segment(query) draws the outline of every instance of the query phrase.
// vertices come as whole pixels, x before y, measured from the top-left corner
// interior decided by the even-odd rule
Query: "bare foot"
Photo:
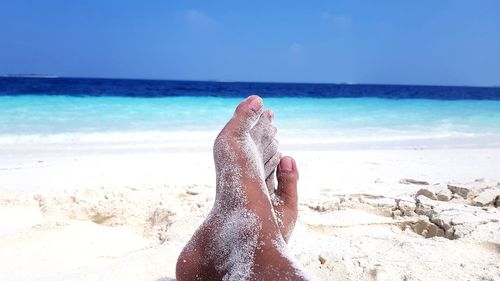
[[[250,130],[250,134],[262,158],[264,165],[264,176],[267,188],[272,200],[274,210],[283,239],[288,242],[294,228],[297,217],[297,190],[298,172],[295,161],[290,157],[283,157],[278,150],[278,142],[275,138],[277,130],[272,123],[275,114],[270,110],[266,110],[260,116],[254,127]],[[275,173],[279,163],[280,167],[276,174],[280,183],[276,191],[275,177]]]
[[[278,152],[278,142],[275,137],[277,131],[276,127],[272,123],[275,114],[270,110],[266,110],[260,115],[259,119],[255,125],[250,131],[251,136],[258,149],[263,161],[265,174],[266,184],[270,195],[274,193],[276,187],[274,178],[276,169],[281,159],[281,153]]]
[[[216,196],[214,205],[209,215],[190,240],[179,257],[176,270],[177,280],[275,280],[279,279],[296,280],[306,280],[302,273],[286,255],[286,245],[284,239],[293,227],[296,218],[297,208],[296,183],[298,175],[295,163],[291,158],[283,158],[278,171],[278,187],[273,195],[273,205],[265,182],[267,172],[265,171],[263,146],[259,148],[254,125],[261,113],[263,105],[260,97],[252,96],[241,103],[237,108],[234,116],[226,125],[217,138],[214,145],[214,157],[216,169]]]

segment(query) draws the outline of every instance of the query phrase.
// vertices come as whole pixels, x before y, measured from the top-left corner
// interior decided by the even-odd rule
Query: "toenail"
[[[257,96],[252,96],[248,99],[250,99],[250,107],[253,111],[257,111],[261,109],[263,105],[263,102],[261,98]]]
[[[279,167],[280,171],[289,172],[293,171],[293,166],[292,161],[290,157],[283,157],[280,163]]]

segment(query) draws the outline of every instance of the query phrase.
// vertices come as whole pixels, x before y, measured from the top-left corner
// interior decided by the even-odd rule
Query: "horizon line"
[[[421,84],[383,83],[363,82],[359,83],[345,82],[309,82],[303,81],[299,82],[295,81],[255,81],[215,79],[190,79],[168,78],[137,78],[115,77],[104,77],[82,76],[60,76],[53,74],[42,74],[34,73],[32,74],[4,74],[0,75],[0,78],[13,78],[36,79],[91,79],[114,80],[133,80],[156,81],[168,81],[191,82],[201,82],[224,83],[235,83],[278,84],[308,84],[331,85],[361,86],[365,85],[370,86],[399,86],[422,87],[457,87],[480,88],[500,88],[500,85],[482,85],[440,84]]]

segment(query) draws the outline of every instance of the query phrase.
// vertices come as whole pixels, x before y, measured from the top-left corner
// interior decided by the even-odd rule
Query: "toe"
[[[226,130],[229,130],[236,134],[241,134],[248,133],[255,123],[261,114],[263,106],[263,100],[258,96],[253,95],[249,97],[243,101],[238,105],[232,118],[226,126]]]
[[[273,170],[269,176],[267,177],[266,181],[266,185],[268,189],[269,195],[275,194],[274,193],[276,188],[275,177],[275,171],[277,170]]]
[[[277,195],[281,199],[283,203],[285,208],[291,211],[296,212],[298,199],[297,192],[297,184],[299,177],[297,166],[295,160],[288,156],[284,156],[281,160],[279,165],[277,171],[278,186],[276,191]]]
[[[255,125],[254,129],[261,128],[263,128],[270,125],[272,122],[274,118],[274,115],[273,111],[268,109],[269,110],[266,110],[260,115],[258,120],[256,124]]]
[[[274,156],[265,163],[264,168],[265,175],[266,181],[266,185],[268,189],[268,191],[270,195],[274,193],[276,185],[275,184],[274,177],[276,169],[280,161],[281,157],[281,153],[277,152],[276,152]]]
[[[288,242],[293,231],[297,219],[298,211],[297,183],[299,176],[297,167],[294,159],[287,156],[282,158],[278,167],[277,172],[278,186],[273,195],[274,197],[274,201],[273,206],[278,217],[281,218],[278,222],[282,236],[286,242]]]
[[[268,161],[265,163],[264,168],[265,174],[265,178],[268,178],[276,168],[280,162],[281,156],[282,156],[281,153],[278,152]]]
[[[274,118],[274,114],[272,110],[268,109],[267,108],[259,117],[259,119],[256,125],[256,127],[261,126],[266,126],[272,122]]]
[[[279,144],[277,140],[276,139],[272,139],[274,140],[264,149],[263,154],[263,159],[266,164],[278,151]]]
[[[270,110],[265,110],[260,116],[257,122],[250,132],[254,142],[258,145],[261,150],[265,148],[271,142],[275,135],[277,130],[272,124],[273,119],[275,114]]]

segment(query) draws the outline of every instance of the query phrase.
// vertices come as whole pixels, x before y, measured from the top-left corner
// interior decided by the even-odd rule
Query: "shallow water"
[[[373,144],[393,145],[402,142],[411,147],[431,147],[435,145],[450,147],[461,146],[500,146],[500,100],[484,99],[445,99],[357,97],[342,98],[286,97],[294,84],[286,84],[288,88],[281,97],[265,97],[265,106],[274,110],[281,140],[289,144],[305,144],[328,145],[338,144],[363,146]],[[216,97],[221,92],[212,88],[212,96],[172,96],[151,98],[108,95],[104,92],[96,96],[95,89],[88,90],[92,95],[54,95],[51,86],[36,94],[12,94],[12,87],[0,95],[0,143],[7,144],[42,142],[64,143],[77,141],[110,142],[174,141],[199,140],[212,138],[214,133],[221,128],[229,117],[242,97]],[[408,85],[400,91],[407,91]]]

